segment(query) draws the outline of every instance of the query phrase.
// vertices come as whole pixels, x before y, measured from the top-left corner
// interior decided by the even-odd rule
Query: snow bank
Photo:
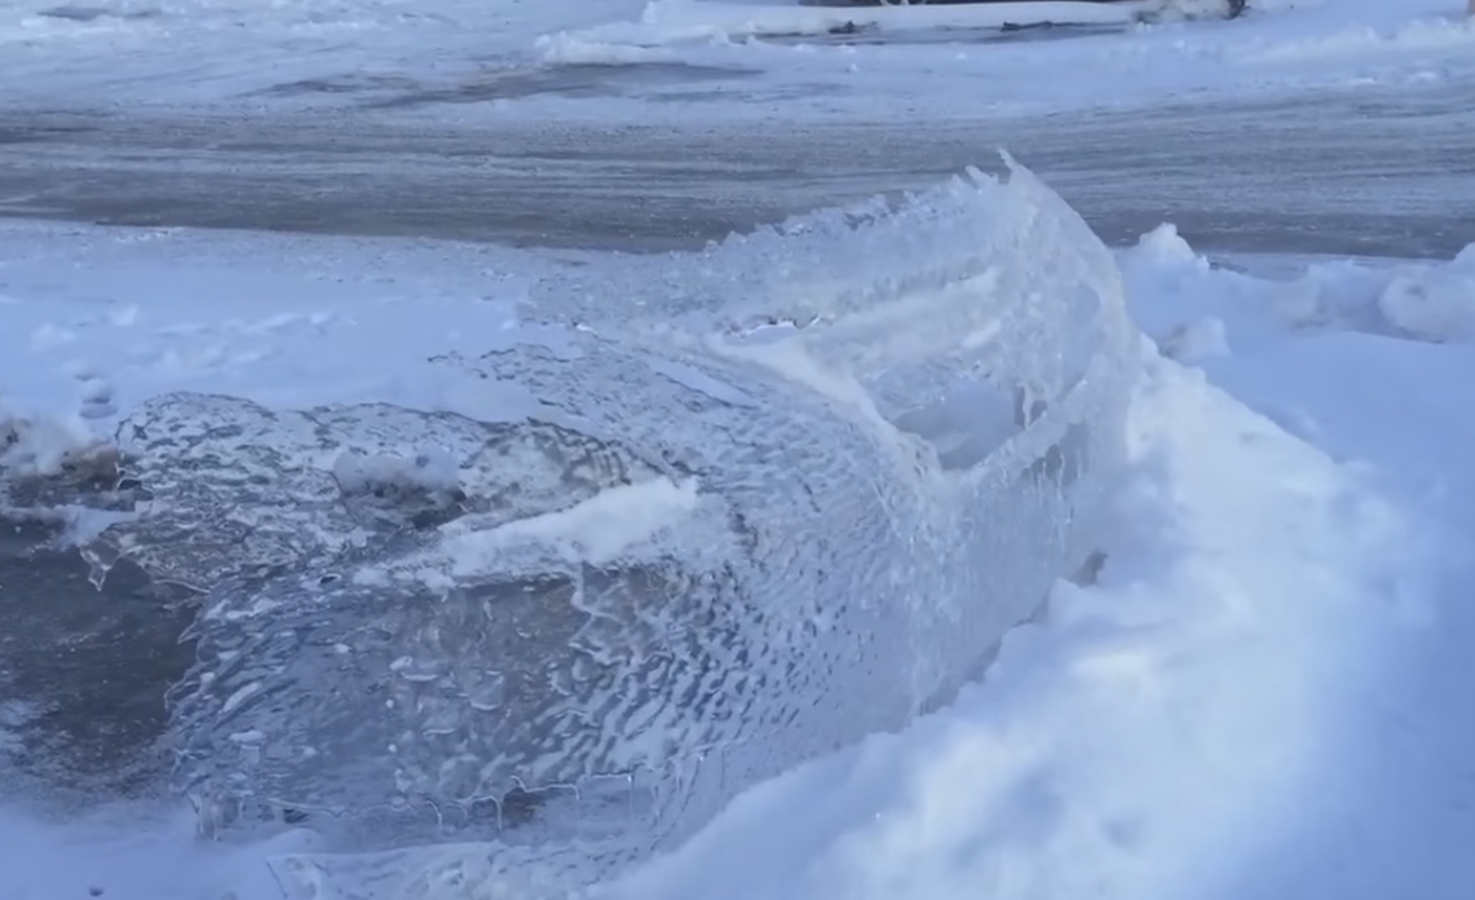
[[[538,35],[636,17],[644,0],[527,0],[428,0],[299,0],[104,0],[72,4],[43,0],[19,0],[0,4],[0,77],[7,86],[7,98],[70,108],[87,104],[88,92],[103,84],[115,99],[125,89],[135,108],[197,104],[246,106],[258,113],[274,86],[307,80],[440,78],[475,75],[484,60],[527,61]]]
[[[590,41],[627,43],[646,46],[716,39],[722,40],[785,35],[822,35],[845,29],[874,29],[897,31],[949,28],[995,28],[1051,22],[1061,24],[1129,24],[1162,6],[1154,0],[1107,4],[1084,2],[1018,2],[981,5],[940,5],[833,7],[811,7],[796,5],[751,5],[693,0],[650,0],[638,23],[612,23],[576,33]]]
[[[1261,46],[1248,49],[1241,58],[1247,63],[1277,63],[1354,58],[1362,60],[1390,53],[1397,53],[1459,50],[1475,43],[1475,22],[1467,18],[1429,18],[1400,23],[1391,26],[1366,24],[1353,25],[1325,34],[1287,39],[1269,37]]]
[[[1396,270],[1378,295],[1377,307],[1392,327],[1411,336],[1431,341],[1475,340],[1475,243],[1467,247],[1448,267],[1404,268]]]
[[[1402,3],[1261,0],[1235,23],[1182,26],[1180,20],[1221,17],[1227,0],[1132,0],[1118,3],[1040,2],[832,7],[695,0],[547,0],[543,2],[328,0],[299,3],[187,0],[69,5],[29,0],[0,8],[0,71],[19,106],[63,110],[85,108],[100,91],[133,110],[205,106],[237,111],[337,109],[363,116],[364,99],[407,101],[415,116],[454,127],[517,116],[543,123],[551,116],[689,124],[696,109],[724,120],[768,115],[756,97],[781,97],[787,108],[815,117],[869,117],[877,103],[946,116],[1035,105],[1083,107],[1189,96],[1263,94],[1323,85],[1455,77],[1468,70],[1469,24],[1449,19],[1451,0],[1412,0]],[[716,79],[700,104],[672,101],[671,83],[655,76],[632,84],[611,73],[611,91],[585,92],[589,71],[560,88],[558,66],[636,66],[653,62],[744,70],[739,80]],[[456,95],[505,73],[548,75],[545,91],[482,105],[418,101]],[[998,28],[1044,22],[1073,23],[1113,34],[1065,41],[999,41]]]
[[[1348,740],[1383,742],[1381,718],[1364,706],[1361,693],[1390,675],[1387,644],[1423,638],[1403,625],[1386,573],[1404,570],[1419,539],[1401,514],[1350,471],[1172,363],[1156,362],[1133,406],[1131,434],[1137,472],[1124,489],[1098,584],[1057,586],[1044,621],[1011,632],[984,685],[970,689],[943,713],[786,775],[745,794],[689,845],[600,895],[613,897],[810,898],[963,897],[985,889],[998,897],[1297,897],[1299,890],[1277,891],[1271,869],[1299,852],[1316,885],[1417,884],[1430,896],[1457,897],[1456,885],[1471,885],[1469,867],[1375,875],[1333,850],[1324,856],[1305,835],[1326,824],[1328,782],[1359,795],[1360,753]],[[1356,820],[1382,839],[1393,833],[1372,811]],[[1468,814],[1458,822],[1459,834],[1473,834]]]
[[[805,898],[964,897],[984,890],[997,897],[1205,898],[1417,895],[1455,900],[1475,889],[1475,867],[1464,849],[1475,836],[1475,788],[1463,775],[1475,738],[1462,687],[1472,673],[1467,648],[1475,621],[1464,598],[1475,581],[1475,483],[1461,455],[1475,438],[1466,387],[1475,379],[1475,361],[1464,347],[1439,347],[1362,326],[1399,279],[1443,285],[1464,278],[1469,250],[1452,263],[1305,262],[1275,258],[1211,264],[1165,225],[1120,255],[1133,312],[1169,351],[1197,343],[1199,370],[1153,359],[1130,412],[1133,477],[1122,486],[1103,565],[1090,585],[1060,583],[1042,621],[1011,631],[986,680],[937,716],[790,772],[746,793],[693,841],[599,895],[616,898],[739,897]],[[1310,321],[1284,315],[1308,283],[1344,314]]]
[[[1212,355],[1228,351],[1238,341],[1254,344],[1283,329],[1348,330],[1435,342],[1467,342],[1475,339],[1475,244],[1448,262],[1313,259],[1283,275],[1268,279],[1249,275],[1238,266],[1217,265],[1193,250],[1169,224],[1142,237],[1136,246],[1119,254],[1125,276],[1144,294],[1135,311],[1140,325],[1164,346],[1180,343],[1189,328],[1198,335],[1186,338]]]

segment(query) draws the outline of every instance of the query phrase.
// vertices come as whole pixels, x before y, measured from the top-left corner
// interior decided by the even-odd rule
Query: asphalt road
[[[351,108],[335,114],[209,115],[7,109],[0,105],[0,214],[129,225],[218,227],[359,234],[431,236],[526,245],[651,250],[686,247],[818,206],[925,185],[970,164],[998,168],[995,148],[1006,147],[1060,191],[1110,243],[1123,243],[1167,219],[1201,249],[1448,257],[1475,239],[1475,82],[1346,89],[1240,102],[1206,101],[1015,119],[952,119],[924,124],[880,120],[769,126],[617,127],[553,123],[427,126],[409,117]],[[637,67],[572,66],[540,73],[536,91],[597,91],[600,77],[698,80],[721,73],[685,73],[666,63],[640,75]],[[477,103],[487,97],[404,90],[395,108]]]

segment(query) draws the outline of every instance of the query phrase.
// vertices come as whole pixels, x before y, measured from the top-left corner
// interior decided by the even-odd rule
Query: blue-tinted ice
[[[276,412],[230,396],[168,395],[146,404],[119,429],[125,476],[148,492],[136,518],[113,526],[89,549],[100,566],[121,553],[156,576],[207,591],[193,630],[199,661],[170,695],[177,784],[196,802],[208,832],[246,834],[282,818],[321,830],[333,851],[375,851],[378,856],[297,858],[282,866],[286,882],[349,876],[387,895],[432,891],[433,878],[514,879],[523,893],[598,877],[692,833],[744,786],[874,731],[900,727],[975,676],[1004,631],[1036,610],[1053,579],[1091,548],[1090,515],[1120,460],[1134,349],[1113,259],[1080,219],[1026,171],[1003,183],[976,174],[922,196],[805,218],[689,256],[627,259],[590,276],[544,283],[530,300],[541,324],[477,357],[436,361],[464,383],[527,398],[504,414],[367,405]]]

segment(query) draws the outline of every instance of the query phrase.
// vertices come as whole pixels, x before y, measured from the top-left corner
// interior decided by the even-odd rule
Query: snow
[[[1451,267],[1433,272],[1409,271],[1396,273],[1378,297],[1378,308],[1391,326],[1413,336],[1428,340],[1475,340],[1475,243],[1459,253]]]
[[[343,453],[334,463],[332,468],[335,479],[343,492],[348,494],[389,487],[404,490],[450,491],[458,486],[459,478],[455,461],[443,449],[431,447],[424,450],[411,459],[395,456]]]
[[[271,851],[271,846],[253,847],[249,854],[204,844],[195,840],[193,814],[172,810],[164,814],[148,807],[98,804],[86,814],[61,820],[15,809],[0,810],[0,833],[6,841],[6,900],[44,900],[97,897],[114,900],[252,900],[282,897],[276,880],[260,860],[260,854]],[[280,840],[290,843],[294,836],[288,834]]]
[[[797,771],[748,793],[697,840],[611,891],[617,897],[889,897],[893,896],[1116,897],[1464,897],[1475,887],[1475,869],[1462,849],[1475,835],[1475,781],[1468,761],[1475,724],[1459,711],[1472,667],[1462,652],[1475,619],[1464,600],[1475,576],[1470,512],[1475,483],[1461,461],[1475,430],[1464,388],[1475,374],[1471,349],[1351,331],[1333,324],[1306,331],[1273,318],[1286,281],[1250,276],[1208,263],[1164,228],[1123,254],[1134,309],[1170,336],[1205,307],[1237,312],[1250,327],[1232,355],[1219,348],[1200,370],[1156,358],[1132,409],[1133,477],[1122,490],[1118,532],[1096,585],[1059,585],[1044,622],[1013,631],[986,680],[939,715]]]
[[[681,526],[681,519],[698,505],[697,484],[693,478],[677,483],[663,477],[646,482],[609,488],[564,510],[512,521],[487,531],[454,531],[444,550],[454,558],[453,573],[462,576],[484,570],[493,572],[498,555],[517,543],[536,542],[564,548],[572,560],[584,560],[593,565],[606,565],[616,560],[631,547],[664,530]]]
[[[1098,586],[1057,588],[1046,622],[1012,632],[986,681],[938,716],[785,777],[748,794],[691,846],[634,877],[613,894],[623,897],[962,897],[981,889],[1005,897],[1274,896],[1254,888],[1256,859],[1294,837],[1315,805],[1306,787],[1347,754],[1339,731],[1358,716],[1349,684],[1375,683],[1383,673],[1381,641],[1400,642],[1408,633],[1390,625],[1380,570],[1395,565],[1406,540],[1395,512],[1365,494],[1331,461],[1174,364],[1158,362],[1134,409],[1133,438],[1139,471],[1123,497],[1122,520],[1135,532],[1107,547],[1108,561]],[[762,823],[789,823],[781,832]]]
[[[901,31],[947,28],[1001,28],[1007,24],[1024,25],[1052,22],[1078,24],[1130,24],[1156,4],[1151,0],[1118,4],[1101,4],[1074,2],[1026,2],[980,5],[942,5],[911,8],[893,6],[825,8],[775,4],[771,5],[695,2],[691,0],[652,0],[645,8],[639,23],[615,23],[585,30],[589,39],[626,43],[664,44],[716,38],[731,40],[762,36],[805,35],[820,36],[842,28],[874,29]]]
[[[1143,304],[1137,311],[1138,322],[1153,336],[1170,339],[1169,325],[1196,327],[1212,345],[1222,340],[1255,342],[1282,329],[1355,331],[1435,342],[1467,342],[1475,337],[1475,243],[1445,263],[1375,259],[1312,259],[1293,276],[1276,278],[1268,287],[1241,269],[1264,265],[1263,259],[1226,257],[1227,269],[1194,252],[1171,225],[1165,225],[1144,236],[1120,257],[1126,275],[1149,284],[1162,295],[1176,294],[1181,297],[1174,305]],[[1212,325],[1214,318],[1230,323],[1226,333],[1224,324]],[[1189,315],[1202,317],[1196,323],[1181,319]]]
[[[2,398],[0,398],[0,468],[22,475],[55,475],[70,460],[83,456],[98,442],[80,419],[71,417],[32,419],[19,417],[7,411]]]
[[[178,389],[251,395],[285,407],[375,399],[386,403],[441,395],[442,402],[474,411],[517,401],[490,390],[457,401],[462,386],[446,382],[426,360],[438,354],[465,352],[474,356],[511,339],[528,277],[579,261],[579,254],[538,254],[478,245],[293,236],[253,236],[157,229],[115,231],[66,225],[0,221],[0,243],[6,248],[0,283],[14,302],[6,306],[0,337],[0,359],[13,360],[0,387],[0,419],[26,423],[20,452],[55,463],[66,449],[109,435],[120,414],[152,396]],[[268,270],[253,264],[262,258],[280,261]],[[104,412],[97,404],[104,391],[111,406]]]
[[[806,120],[870,118],[879,107],[889,116],[1018,114],[1053,109],[1152,105],[1167,97],[1272,96],[1314,87],[1398,85],[1410,82],[1462,83],[1470,77],[1475,27],[1452,0],[1251,0],[1248,13],[1231,23],[1180,14],[1214,7],[1216,0],[1135,0],[1125,3],[1050,2],[833,8],[707,0],[495,0],[440,0],[427,5],[400,0],[319,0],[289,4],[250,0],[112,0],[68,9],[46,0],[20,0],[0,10],[0,70],[17,108],[250,112],[269,110],[353,110],[358,116],[446,123],[546,122],[550,117],[643,123],[741,120],[801,115]],[[613,67],[641,76],[612,91],[580,92],[588,66]],[[999,35],[1001,25],[1046,22],[1075,23],[1074,39],[1045,40],[1061,31]],[[706,80],[700,98],[688,97],[678,76],[683,69]],[[497,96],[496,85],[526,77],[537,85]],[[496,102],[470,104],[445,100],[490,90]]]

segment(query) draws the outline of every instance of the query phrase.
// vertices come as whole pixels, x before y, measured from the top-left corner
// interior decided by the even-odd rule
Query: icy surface
[[[493,872],[533,872],[564,886],[593,878],[691,834],[741,788],[878,729],[894,729],[948,699],[979,670],[1006,629],[1032,614],[1054,578],[1090,551],[1102,488],[1121,460],[1123,412],[1135,365],[1114,260],[1074,212],[1021,167],[1003,182],[975,173],[917,197],[802,218],[696,255],[610,261],[596,281],[560,269],[530,288],[522,317],[479,355],[441,354],[424,363],[461,389],[461,410],[346,403],[289,411],[222,394],[168,393],[142,403],[117,422],[118,482],[130,513],[84,545],[99,584],[118,560],[204,595],[192,630],[199,662],[169,696],[176,785],[192,797],[208,833],[246,832],[304,816],[334,851],[378,849],[452,837],[494,839],[549,855],[541,868],[522,855],[496,857]],[[282,871],[328,873],[333,882],[432,877],[441,863],[426,857],[319,857]]]
[[[664,343],[635,348],[585,332],[557,350],[525,344],[475,361],[447,360],[473,377],[522,383],[551,415],[586,430],[514,421],[452,453],[461,472],[453,520],[416,536],[396,528],[322,570],[215,589],[199,627],[202,664],[176,702],[188,753],[185,781],[228,824],[244,802],[375,819],[352,839],[370,845],[467,828],[488,833],[506,825],[505,796],[517,790],[537,797],[529,827],[505,830],[510,840],[606,838],[601,867],[686,834],[737,788],[870,730],[895,727],[956,689],[1006,627],[1028,616],[1052,575],[1084,550],[1077,524],[1114,459],[1127,371],[1119,295],[1110,259],[1069,212],[1021,170],[1005,188],[986,178],[914,200],[899,213],[855,220],[844,236],[816,227],[816,242],[894,245],[892,282],[855,272],[860,294],[785,338],[750,347],[733,337],[663,334]],[[161,443],[123,452],[180,472],[180,451],[201,459],[253,459],[267,452],[301,457],[315,442],[340,458],[366,449],[336,433],[364,412],[311,413],[312,432],[282,419],[268,434],[241,424],[250,411],[186,400],[186,407],[121,425]],[[973,250],[937,283],[897,243],[920,214],[960,229],[953,246]],[[254,502],[250,541],[310,533]],[[447,446],[430,420],[385,428],[403,445]],[[898,314],[930,325],[898,344],[878,339]],[[743,253],[720,248],[704,264],[708,271],[749,272]],[[966,412],[991,394],[999,421]],[[1018,243],[1021,223],[1051,236]],[[574,537],[600,525],[634,532]]]

